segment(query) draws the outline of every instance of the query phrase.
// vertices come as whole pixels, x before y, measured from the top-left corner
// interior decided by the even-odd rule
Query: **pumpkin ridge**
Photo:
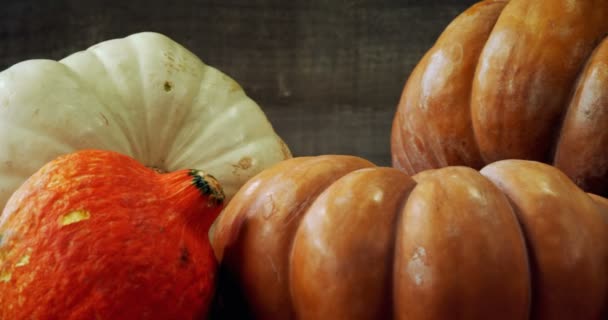
[[[535,252],[535,249],[530,242],[528,235],[531,231],[525,226],[521,218],[522,212],[515,202],[500,188],[495,183],[495,182],[484,176],[488,180],[496,185],[506,199],[508,204],[512,208],[513,217],[519,227],[518,229],[525,248],[526,253],[524,257],[526,262],[527,271],[529,276],[529,280],[530,284],[528,294],[528,318],[532,320],[533,307],[539,288],[539,284],[535,282],[538,276],[538,263]]]
[[[525,160],[503,160],[488,165],[479,172],[500,189],[510,202],[525,240],[531,277],[531,293],[530,316],[535,319],[545,318],[550,319],[561,317],[565,318],[598,319],[603,308],[607,291],[605,286],[597,285],[598,281],[604,285],[608,280],[605,271],[608,266],[607,259],[596,258],[598,253],[605,257],[608,250],[606,245],[607,235],[605,225],[599,208],[593,198],[579,188],[563,173],[556,168],[543,163]],[[567,193],[567,197],[558,195]],[[546,218],[550,213],[551,219]]]
[[[244,92],[238,91],[229,91],[224,94],[221,99],[224,104],[221,110],[216,113],[214,120],[218,120],[222,121],[234,116],[235,114],[243,108],[250,108],[253,106],[249,103],[250,99]],[[209,67],[210,70],[216,71],[214,77],[209,77],[213,75],[210,71],[206,73],[210,75],[203,80],[211,81],[210,84],[216,85],[217,82],[222,82],[231,84],[235,82],[233,79],[225,75],[218,73],[213,67]],[[268,119],[259,125],[269,125]],[[214,121],[213,125],[219,126],[218,122]],[[204,81],[201,81],[201,85],[203,85]],[[247,101],[246,104],[242,102]]]
[[[243,291],[242,304],[250,306],[253,317],[274,319],[317,318],[482,319],[573,318],[598,319],[606,302],[608,255],[608,200],[585,194],[555,168],[532,161],[507,160],[488,165],[479,171],[463,166],[424,171],[411,178],[395,169],[367,167],[350,171],[333,182],[316,197],[293,196],[291,178],[314,187],[317,183],[313,174],[294,174],[295,164],[311,167],[302,169],[322,176],[318,162],[293,158],[293,166],[279,165],[250,182],[254,187],[265,184],[272,186],[256,193],[249,185],[237,195],[223,214],[234,214],[233,210],[249,209],[238,214],[247,218],[246,232],[215,237],[235,237],[234,255],[221,262],[236,273],[244,287],[260,289]],[[295,232],[281,238],[274,235],[297,222],[290,219],[274,220],[279,212],[265,218],[265,212],[294,210],[302,215]],[[271,253],[280,241],[289,246],[289,266],[278,263],[285,251]],[[289,291],[276,291],[273,282],[278,278],[285,281],[285,269],[289,272]],[[219,221],[218,232],[236,227],[228,217]],[[275,304],[287,304],[288,312],[279,314]],[[272,190],[274,199],[268,199],[271,188],[281,184],[288,186]],[[281,297],[270,299],[259,297],[278,293]],[[412,181],[409,186],[401,184],[404,179]],[[313,193],[313,187],[302,190]],[[255,264],[258,272],[250,272]]]
[[[580,73],[560,123],[559,130],[556,134],[552,157],[554,165],[565,173],[585,190],[593,191],[604,196],[608,194],[608,158],[602,156],[602,147],[608,140],[608,133],[602,124],[608,122],[608,96],[599,89],[608,83],[608,78],[606,74],[608,70],[608,37],[605,37],[591,53]]]
[[[77,72],[76,68],[69,63],[69,58],[73,59],[74,56],[85,56],[94,59],[99,65],[105,74],[109,75],[108,69],[104,61],[91,48],[72,54],[57,62],[65,67],[70,74],[77,79],[79,84],[82,89],[86,88],[87,93],[93,97],[103,109],[99,113],[103,120],[106,126],[111,126],[111,124],[115,124],[114,128],[118,129],[120,136],[128,142],[127,144],[128,150],[121,151],[125,154],[131,155],[135,154],[133,148],[134,143],[128,132],[127,127],[122,118],[117,117],[116,113],[112,111],[112,107],[102,98],[98,92],[81,74]],[[121,104],[123,108],[124,104],[121,97]]]
[[[16,137],[28,136],[24,133],[31,133],[31,136],[35,136],[45,140],[44,145],[56,145],[57,149],[64,153],[68,150],[72,150],[76,141],[65,142],[66,137],[62,137],[53,130],[53,122],[50,127],[30,126],[24,126],[24,120],[27,121],[30,119],[16,121],[11,116],[7,117],[3,114],[0,120],[0,124],[5,127],[10,127],[11,136],[18,136]],[[28,73],[27,68],[39,68],[45,72],[52,73],[62,73],[69,82],[69,86],[76,86],[80,91],[89,87],[82,83],[80,76],[67,66],[59,62],[51,60],[42,59],[30,61],[33,66],[29,66],[24,62],[19,63],[2,72],[0,77],[0,81],[7,81],[3,77],[10,73]],[[32,170],[32,168],[23,167],[20,161],[10,161],[12,165],[20,168],[7,170],[9,174],[16,174],[23,169]],[[28,118],[33,117],[37,117],[41,108],[36,108],[31,114],[28,112]],[[32,80],[36,79],[42,71],[37,71]],[[25,106],[11,106],[11,108],[21,108],[27,110]],[[48,79],[44,79],[41,85],[47,85]],[[32,172],[25,176],[31,176]],[[50,125],[43,122],[44,125]]]
[[[186,157],[186,153],[182,151],[194,142],[192,141],[199,136],[195,130],[191,130],[181,139],[173,141],[178,141],[181,143],[172,145],[171,152],[166,153],[170,157],[175,156],[175,159],[170,159],[168,160],[174,163],[182,163],[182,159]],[[210,77],[214,75],[212,67],[205,64],[204,62],[200,61],[204,65],[208,67],[202,69],[202,71],[199,76],[196,87],[199,90],[194,90],[195,93],[187,103],[194,105],[198,101],[200,94],[204,91],[200,89],[204,83],[208,82]],[[191,118],[195,108],[188,108],[188,111],[183,116],[180,123],[179,122],[180,127]],[[174,133],[175,137],[177,137],[179,133]],[[204,112],[208,112],[205,108]]]
[[[479,60],[488,41],[498,20],[509,0],[485,0],[474,4],[460,15],[465,16],[477,10],[480,11],[483,6],[489,7],[497,5],[500,9],[496,13],[491,12],[487,14],[494,14],[495,16],[485,17],[491,20],[491,26],[483,37],[483,45],[476,51],[475,56],[472,60],[474,65],[472,73],[466,82],[471,84],[468,89],[463,93],[467,95],[465,107],[468,115],[467,119],[469,127],[469,135],[472,140],[473,155],[469,155],[469,159],[463,159],[463,163],[453,163],[448,161],[440,166],[450,166],[466,164],[470,167],[479,170],[483,165],[483,159],[479,142],[473,123],[474,121],[472,112],[473,100],[473,96],[472,94],[474,85],[473,82],[476,76],[479,66]],[[458,17],[454,20],[454,24],[458,23]],[[447,37],[447,35],[444,36],[442,32],[442,37]],[[441,141],[441,137],[437,139]],[[442,146],[444,150],[446,148]],[[450,27],[448,26],[446,30]]]
[[[397,206],[395,216],[393,220],[393,225],[391,230],[392,236],[392,250],[389,275],[390,275],[390,283],[388,295],[390,299],[391,311],[391,318],[395,319],[396,309],[398,305],[396,297],[397,295],[397,281],[395,280],[397,276],[397,260],[400,255],[398,250],[399,242],[398,242],[401,231],[402,222],[406,206],[410,196],[418,184],[419,182],[408,174],[413,182],[409,188],[405,189],[401,195],[400,204]]]
[[[185,153],[183,149],[190,145],[196,134],[195,130],[190,131],[188,136],[187,136],[182,139],[177,139],[178,135],[180,131],[169,130],[170,127],[176,127],[181,128],[191,117],[194,108],[188,108],[187,112],[182,115],[180,119],[176,120],[175,117],[176,112],[172,112],[167,107],[168,118],[168,122],[174,124],[173,126],[167,126],[168,134],[166,132],[160,136],[164,137],[167,144],[165,153],[169,158],[166,162],[181,163],[179,156]],[[190,105],[194,105],[203,91],[201,89],[202,85],[208,78],[214,69],[206,64],[205,62],[195,57],[194,61],[206,67],[200,68],[200,72],[192,73],[193,76],[195,76],[194,83],[197,83],[193,87],[194,94],[188,94],[188,99],[183,101],[181,104]],[[173,82],[171,91],[172,103],[175,99],[175,82]],[[171,55],[169,55],[165,52],[163,52],[163,58],[170,60]],[[180,144],[174,144],[173,141],[180,141]],[[174,154],[179,158],[173,159]],[[176,168],[168,168],[172,170]],[[171,72],[167,75],[170,76]]]
[[[597,145],[608,139],[602,135],[597,138],[605,126],[599,120],[583,122],[585,107],[577,105],[581,88],[586,84],[580,80],[583,75],[605,85],[608,81],[585,73],[598,50],[606,40],[608,7],[603,0],[574,1],[568,0],[553,0],[531,1],[522,0],[500,1],[485,0],[475,3],[451,21],[414,67],[406,82],[394,117],[391,144],[392,164],[410,174],[447,165],[464,165],[478,169],[491,162],[510,158],[541,161],[553,164],[563,170],[585,190],[606,196],[608,190],[603,187],[608,178],[608,163],[600,164],[601,160],[607,158]],[[597,94],[588,93],[589,98],[604,99],[599,89]],[[408,172],[405,164],[407,158],[416,172]],[[447,163],[440,163],[441,155],[445,156]],[[588,139],[593,146],[582,146]],[[469,62],[474,69],[471,77],[470,71]]]
[[[393,121],[392,133],[392,137],[394,137],[391,142],[391,149],[392,163],[394,167],[404,171],[408,174],[413,174],[414,170],[411,164],[407,155],[404,151],[401,146],[403,143],[403,131],[396,128],[402,127],[402,122],[401,117],[397,114]]]
[[[136,158],[146,165],[159,167],[167,171],[174,171],[186,168],[205,168],[222,183],[226,197],[230,198],[247,179],[288,156],[265,114],[255,101],[247,97],[242,88],[222,72],[203,63],[194,54],[172,40],[157,33],[143,32],[120,38],[107,40],[66,56],[58,61],[43,59],[23,61],[8,68],[0,73],[0,90],[5,97],[1,102],[0,123],[9,123],[21,130],[6,126],[2,128],[0,151],[0,202],[4,205],[10,196],[26,178],[50,160],[62,154],[90,148],[117,151]],[[218,149],[239,139],[245,143],[253,135],[266,135],[274,138],[240,151],[248,154],[231,154],[238,159],[225,158],[211,167],[199,160]],[[231,165],[243,157],[250,157],[256,164],[244,174],[232,171]],[[229,109],[234,116],[218,125],[213,125],[215,114],[224,110],[224,104],[238,104],[238,109]],[[166,81],[172,81],[171,91],[167,93],[163,86]],[[58,137],[61,141],[50,140],[49,137]],[[168,154],[161,154],[168,148]]]
[[[559,121],[556,122],[556,127],[553,132],[553,137],[550,153],[551,162],[546,162],[555,165],[556,158],[558,153],[558,149],[563,136],[563,130],[567,120],[569,113],[573,112],[574,104],[576,97],[576,93],[580,90],[582,90],[581,86],[583,86],[587,72],[594,66],[591,65],[595,62],[595,58],[602,48],[602,46],[607,38],[599,38],[596,44],[592,46],[593,49],[589,51],[587,55],[583,60],[584,61],[578,71],[575,79],[565,100],[565,105],[559,117]]]
[[[309,209],[326,190],[334,183],[345,176],[357,170],[345,172],[333,177],[333,180],[328,181],[317,189],[305,201],[298,204],[295,210],[291,214],[291,218],[287,220],[287,224],[295,224],[302,221],[308,213]],[[288,268],[286,276],[287,286],[289,294],[290,316],[293,316],[295,312],[293,305],[293,289],[291,275],[291,263],[293,254],[294,242],[296,236],[300,228],[301,224],[297,224],[297,226],[291,233],[287,240],[286,250],[286,254],[284,258]],[[299,166],[308,168],[306,172],[310,171],[315,165],[323,161],[332,160],[338,162],[339,160],[335,158],[336,156],[322,156],[315,157],[308,157],[306,162],[300,163]],[[344,156],[337,156],[339,159]]]
[[[291,295],[298,298],[293,301],[297,317],[308,318],[317,318],[322,315],[331,318],[351,318],[364,315],[376,318],[385,318],[392,314],[391,284],[394,254],[394,234],[388,230],[395,230],[395,223],[404,197],[416,184],[410,177],[394,168],[370,167],[352,171],[339,178],[323,191],[310,206],[302,219],[293,239],[290,261]],[[326,258],[321,263],[314,258],[311,262],[307,259],[313,251]],[[371,302],[360,300],[371,292],[376,292]],[[364,306],[364,302],[373,304]]]
[[[252,220],[257,216],[258,210],[251,213],[247,209],[256,205],[243,206],[238,204],[240,195],[243,191],[238,191],[233,200],[226,208],[216,221],[212,235],[212,244],[218,260],[222,261],[220,268],[220,291],[218,295],[219,300],[230,299],[227,303],[242,303],[238,307],[243,310],[237,311],[231,309],[236,309],[234,305],[222,306],[230,312],[234,312],[237,317],[243,317],[256,310],[251,310],[252,306],[242,299],[247,292],[246,283],[239,278],[239,271],[233,269],[235,265],[229,262],[234,259],[238,260],[245,253],[243,248],[240,248],[239,238],[250,231]],[[272,184],[256,184],[257,179],[265,179],[268,172],[264,171],[251,179],[241,188],[246,191],[254,184],[255,192],[272,187]],[[275,170],[279,167],[290,165],[295,166],[291,171],[314,159],[311,157],[299,157],[282,162],[268,170]],[[264,258],[268,260],[273,272],[280,278],[277,267],[268,253]],[[303,212],[291,212],[289,220],[294,222]],[[271,217],[275,216],[275,201],[270,194],[268,199],[272,202]],[[285,236],[289,242],[292,237]],[[287,313],[292,314],[291,308]],[[263,206],[260,211],[266,210]],[[283,307],[289,304],[284,302]],[[281,278],[288,280],[285,276]],[[260,214],[265,215],[264,211]]]
[[[248,297],[247,306],[252,313],[262,317],[281,319],[293,316],[293,310],[290,302],[291,296],[291,281],[289,277],[290,268],[289,263],[293,245],[293,240],[298,228],[298,222],[306,216],[309,207],[326,188],[336,179],[357,168],[372,166],[370,162],[359,158],[348,156],[319,156],[317,157],[299,157],[283,161],[253,177],[239,190],[217,220],[213,233],[212,244],[218,257],[225,269],[225,281],[229,282],[232,277],[238,277],[239,286],[224,288],[226,296],[237,295],[240,290]],[[246,278],[245,273],[260,279],[261,283],[253,284]],[[264,309],[255,309],[257,304],[251,300],[262,301],[269,307]],[[252,201],[246,200],[253,195],[257,195],[260,199]],[[255,249],[255,244],[259,244],[261,250]],[[242,263],[230,263],[235,261],[242,261]]]
[[[152,154],[158,154],[158,152],[153,152],[152,149],[158,146],[162,146],[161,141],[155,141],[151,144],[145,137],[150,137],[149,110],[148,96],[144,90],[144,82],[147,80],[142,67],[142,63],[144,59],[137,58],[141,56],[137,49],[137,45],[133,42],[137,39],[132,36],[127,36],[124,40],[123,52],[129,52],[126,54],[135,58],[136,63],[132,64],[137,67],[132,72],[136,75],[134,83],[138,86],[134,90],[129,93],[141,99],[142,106],[144,107],[139,110],[142,112],[135,116],[142,118],[143,126],[136,136],[141,153],[136,158],[143,163],[150,165],[156,165],[166,170],[161,164],[152,159]],[[160,149],[162,154],[167,154]]]
[[[521,209],[517,205],[504,191],[505,186],[497,179],[491,179],[490,174],[486,174],[488,169],[483,168],[478,171],[482,176],[499,190],[501,194],[506,200],[507,205],[511,208],[511,214],[518,227],[520,238],[524,245],[525,254],[524,257],[530,284],[534,282],[537,276],[536,272],[538,263],[534,252],[534,248],[530,242],[528,235],[530,231],[526,229],[526,227],[521,219]],[[530,285],[528,292],[528,313],[527,317],[530,318],[532,313],[534,298],[538,289],[536,285]]]
[[[491,316],[498,319],[522,319],[522,315],[528,311],[528,286],[526,250],[517,222],[505,196],[492,182],[470,167],[456,166],[423,172],[413,177],[418,183],[411,193],[399,223],[395,275],[395,298],[403,302],[413,296],[419,301],[397,305],[396,314],[413,318],[445,319],[449,318],[470,319],[485,319]],[[483,305],[472,302],[484,299]]]
[[[128,143],[129,150],[127,152],[128,155],[135,156],[139,159],[139,155],[141,154],[137,137],[133,135],[133,133],[127,124],[129,119],[125,119],[121,117],[116,117],[115,113],[111,111],[113,108],[105,103],[104,99],[100,98],[99,94],[95,88],[89,86],[88,82],[80,80],[82,83],[89,87],[89,91],[96,97],[98,102],[108,111],[105,115],[106,119],[109,113],[118,127],[119,129],[120,127],[122,136],[125,137]],[[100,54],[97,50],[96,46],[75,54],[87,54],[96,60],[102,68],[105,73],[111,80],[113,91],[116,95],[120,97],[120,101],[123,109],[127,109],[128,107],[120,90],[119,91],[115,79],[116,75],[111,70],[108,63]],[[75,73],[71,66],[67,64],[62,59],[61,63]],[[81,78],[80,73],[77,77]]]
[[[483,1],[475,4],[455,18],[445,29],[415,67],[407,80],[398,104],[392,131],[393,140],[391,149],[395,160],[407,159],[413,170],[404,170],[409,174],[446,165],[466,164],[477,169],[483,166],[479,145],[473,127],[472,102],[472,84],[478,65],[478,59],[495,24],[506,3],[502,1]],[[393,160],[393,165],[401,168],[405,165]]]
[[[608,13],[608,7],[591,1],[577,3],[576,7],[570,8],[566,1],[510,1],[501,14],[488,41],[492,46],[486,45],[480,58],[480,63],[488,63],[492,66],[483,73],[477,71],[473,93],[475,97],[473,108],[474,113],[478,112],[480,101],[494,102],[492,115],[474,122],[476,134],[479,140],[483,157],[486,163],[508,158],[518,158],[549,162],[552,142],[538,144],[537,141],[549,141],[555,134],[555,130],[561,115],[567,107],[567,100],[576,79],[587,57],[608,25],[603,17]],[[485,85],[478,78],[482,76],[487,77]]]

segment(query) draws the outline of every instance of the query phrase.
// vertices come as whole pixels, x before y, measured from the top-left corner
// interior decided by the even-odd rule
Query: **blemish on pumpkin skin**
[[[102,119],[105,126],[109,126],[109,121],[106,116],[102,113],[101,112],[99,113]]]
[[[30,261],[30,255],[29,253],[25,255],[15,264],[15,267],[22,267],[28,265]]]
[[[265,211],[264,210],[263,216],[265,219],[269,219],[274,215],[276,214],[278,210],[272,194],[268,195],[268,201],[264,203],[264,207]]]
[[[187,247],[182,247],[180,253],[179,262],[181,267],[185,267],[189,264],[190,260],[190,253]]]
[[[0,275],[0,282],[8,283],[11,279],[12,277],[12,273],[7,271],[3,271]]]
[[[237,164],[235,164],[231,165],[235,168],[235,171],[233,171],[234,174],[236,170],[246,170],[250,168],[251,168],[253,162],[251,158],[249,157],[244,157],[240,159]]]
[[[164,91],[168,93],[168,92],[172,91],[173,87],[173,86],[172,82],[168,81],[165,81],[164,84]]]
[[[273,272],[275,276],[277,283],[281,283],[282,282],[281,275],[272,258],[268,253],[266,256],[266,257]]]
[[[65,226],[71,224],[77,223],[90,218],[90,212],[89,212],[85,210],[76,210],[71,212],[70,212],[60,217],[60,221],[59,222],[61,226]]]
[[[428,272],[427,258],[427,254],[425,248],[421,247],[417,247],[412,257],[408,263],[406,269],[406,271],[414,282],[416,286],[421,286],[426,282],[430,281],[430,275]]]
[[[167,74],[170,75],[177,73],[182,72],[195,75],[197,74],[197,70],[192,70],[192,68],[188,68],[191,62],[181,56],[176,56],[171,52],[163,52],[163,56],[165,57],[166,61],[164,61],[164,66],[165,64]]]
[[[240,85],[235,81],[231,81],[229,90],[230,92],[241,91],[242,89]]]

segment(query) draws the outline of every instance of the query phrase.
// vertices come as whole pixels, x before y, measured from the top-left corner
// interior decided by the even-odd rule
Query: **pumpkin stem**
[[[201,228],[207,233],[211,225],[219,214],[223,207],[225,196],[221,186],[217,180],[212,176],[201,170],[182,170],[160,175],[160,178],[169,190],[168,199],[178,210],[184,212],[185,216],[197,229]]]
[[[223,190],[220,184],[215,177],[203,171],[199,170],[191,169],[189,173],[192,178],[193,183],[196,188],[200,191],[202,195],[209,198],[209,200],[215,203],[215,205],[220,205],[224,202],[225,196]]]

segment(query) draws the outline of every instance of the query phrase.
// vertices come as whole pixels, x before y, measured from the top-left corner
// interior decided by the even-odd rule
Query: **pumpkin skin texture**
[[[430,169],[453,165],[464,165],[479,169],[486,164],[505,159],[525,159],[554,164],[585,190],[604,196],[608,195],[608,116],[608,101],[605,94],[608,41],[602,41],[608,32],[608,3],[604,1],[585,1],[551,0],[531,1],[521,0],[503,1],[485,0],[474,5],[453,20],[411,73],[405,86],[393,122],[391,145],[393,166],[411,174]]]
[[[598,196],[594,194],[589,194],[593,200],[594,200],[600,211],[604,219],[605,224],[604,224],[606,229],[608,230],[608,199]],[[601,319],[607,319],[608,317],[608,293],[606,296],[606,301],[604,309],[604,315]],[[608,264],[608,250],[605,255],[605,259],[607,264]]]
[[[543,284],[534,288],[532,319],[596,319],[599,305],[600,311],[607,293],[606,286],[608,266],[604,258],[607,251],[607,237],[604,219],[594,200],[573,185],[566,175],[556,170],[552,174],[534,167],[545,167],[539,163],[531,163],[527,166],[521,165],[521,161],[501,161],[485,167],[481,173],[495,183],[509,198],[517,214],[527,241],[529,251],[533,252],[531,266],[534,282]]]
[[[299,224],[299,220],[321,191],[340,177],[353,170],[374,166],[370,162],[356,157],[318,158],[301,157],[279,163],[269,170],[265,170],[248,183],[244,194],[251,194],[251,201],[236,202],[232,210],[221,215],[215,223],[211,238],[215,238],[218,246],[235,242],[234,250],[240,250],[240,254],[227,254],[223,257],[223,250],[219,250],[220,258],[232,265],[247,264],[247,268],[242,268],[243,275],[235,280],[242,284],[252,302],[251,306],[257,317],[279,319],[288,318],[293,315],[290,299],[290,288],[287,280],[290,262],[287,254],[290,249],[293,236]],[[269,266],[278,272],[269,272]],[[258,194],[267,196],[256,197]]]
[[[0,221],[0,319],[189,319],[205,317],[214,292],[217,263],[207,236],[208,229],[223,207],[224,194],[214,178],[200,171],[182,170],[162,175],[147,168],[132,158],[109,151],[85,150],[60,157],[41,168],[18,189],[10,199]]]
[[[160,34],[145,31],[122,39],[105,41],[80,52],[74,53],[60,61],[32,60],[21,62],[0,73],[0,206],[4,206],[8,198],[22,182],[44,164],[61,155],[83,149],[99,149],[115,151],[134,158],[146,166],[159,168],[167,172],[190,168],[201,168],[213,175],[222,183],[227,199],[247,180],[263,169],[281,160],[291,157],[289,149],[277,135],[259,106],[249,98],[235,81],[216,69],[205,64],[183,46]]]
[[[242,300],[252,317],[264,319],[599,319],[607,298],[608,230],[600,208],[606,199],[586,194],[561,172],[552,166],[528,160],[505,160],[486,166],[479,172],[467,167],[449,167],[425,171],[410,177],[398,169],[377,167],[360,158],[345,156],[317,156],[286,160],[264,171],[245,184],[216,220],[212,244],[222,268],[236,284],[232,289]]]

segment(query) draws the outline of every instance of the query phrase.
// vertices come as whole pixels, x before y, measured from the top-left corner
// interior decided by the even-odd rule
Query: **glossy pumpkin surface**
[[[209,227],[223,207],[224,196],[218,182],[206,173],[195,170],[182,170],[162,175],[147,168],[132,158],[109,151],[86,150],[60,157],[41,168],[18,189],[10,199],[0,219],[0,319],[189,319],[205,317],[214,294],[217,263],[208,240]]]
[[[216,69],[203,63],[199,58],[178,43],[158,33],[144,32],[124,38],[105,41],[58,61],[37,59],[21,62],[0,73],[0,207],[4,206],[8,198],[24,180],[46,163],[61,155],[84,149],[112,150],[134,158],[145,165],[169,172],[190,168],[203,169],[212,174],[221,182],[228,200],[245,181],[268,166],[291,156],[288,148],[276,134],[262,110],[233,79]]]
[[[608,19],[608,2],[600,0],[542,0],[538,1],[516,0],[507,1],[487,0],[474,5],[453,20],[411,73],[402,94],[393,123],[392,134],[392,157],[394,166],[410,174],[429,169],[452,165],[464,165],[479,169],[485,164],[504,159],[528,159],[554,164],[586,191],[608,196],[608,63]]]
[[[212,245],[225,271],[253,317],[260,319],[471,319],[599,319],[608,294],[608,225],[606,221],[606,199],[583,192],[565,174],[546,164],[523,160],[505,160],[484,167],[480,172],[464,167],[449,167],[422,172],[411,177],[396,169],[378,167],[360,158],[345,156],[299,157],[282,162],[259,174],[243,186],[217,220],[212,237]]]

